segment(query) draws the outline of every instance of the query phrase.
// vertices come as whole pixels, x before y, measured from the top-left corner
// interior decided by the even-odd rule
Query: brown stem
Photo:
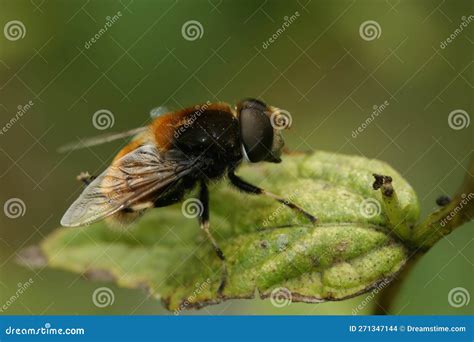
[[[470,163],[469,169],[467,173],[464,181],[460,189],[450,202],[430,215],[420,224],[414,228],[408,241],[412,247],[416,249],[414,253],[408,260],[405,266],[394,281],[380,292],[378,296],[377,304],[374,308],[374,314],[378,315],[393,314],[393,305],[404,282],[417,262],[421,259],[422,255],[438,241],[458,227],[474,218],[474,158]],[[374,185],[374,189],[382,189],[386,182],[384,176],[374,175],[376,179]],[[390,210],[390,202],[384,197],[391,198],[385,194],[383,199]]]
[[[379,293],[377,297],[376,304],[374,307],[373,312],[374,315],[382,315],[393,314],[393,307],[395,299],[397,298],[406,278],[411,274],[412,269],[424,253],[418,253],[409,258],[405,266],[401,271],[396,278],[390,285],[386,287]]]
[[[474,158],[471,162],[464,181],[457,193],[447,205],[441,208],[430,215],[420,224],[415,227],[411,239],[414,245],[418,247],[426,250],[433,246],[435,243],[458,227],[474,218]]]

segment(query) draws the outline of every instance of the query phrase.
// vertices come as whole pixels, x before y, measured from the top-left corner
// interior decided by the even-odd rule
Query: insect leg
[[[300,207],[293,203],[285,199],[265,190],[251,184],[245,181],[238,176],[233,173],[234,172],[229,172],[228,175],[232,185],[244,192],[257,195],[264,195],[272,198],[288,207],[296,212],[302,214],[309,219],[311,223],[315,223],[318,219]]]
[[[216,254],[222,263],[222,267],[221,282],[218,289],[218,293],[222,294],[226,284],[227,278],[227,268],[224,254],[223,253],[209,229],[209,194],[207,186],[203,181],[200,188],[200,200],[203,206],[202,214],[199,216],[200,226],[205,233],[207,237],[212,244],[216,253]]]
[[[87,187],[96,177],[97,176],[92,176],[87,172],[81,172],[76,178],[78,181],[83,182]]]

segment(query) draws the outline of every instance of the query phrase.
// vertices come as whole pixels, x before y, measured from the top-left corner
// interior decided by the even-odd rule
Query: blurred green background
[[[57,147],[76,139],[101,134],[92,123],[92,116],[99,109],[109,109],[114,115],[114,126],[104,132],[121,131],[140,126],[149,121],[149,111],[158,105],[175,109],[208,101],[236,102],[245,97],[256,97],[292,112],[293,127],[285,136],[290,149],[325,150],[385,160],[402,173],[419,194],[423,218],[436,207],[435,200],[439,195],[453,193],[461,182],[473,150],[474,123],[457,131],[448,124],[448,114],[455,110],[465,110],[464,119],[469,119],[473,112],[473,22],[469,23],[444,49],[440,46],[473,12],[473,1],[250,1],[147,1],[1,0],[0,23],[3,28],[11,21],[18,20],[25,26],[23,39],[9,40],[5,32],[0,37],[0,126],[4,127],[15,115],[18,106],[33,101],[34,106],[0,136],[0,205],[12,198],[21,198],[26,208],[24,215],[15,219],[0,214],[0,306],[18,290],[17,284],[33,279],[35,283],[3,314],[168,314],[157,301],[149,300],[144,292],[120,289],[111,284],[89,282],[74,274],[47,269],[33,272],[15,264],[16,253],[22,248],[37,243],[58,226],[61,215],[81,189],[74,178],[81,170],[95,172],[104,168],[125,140],[69,154],[57,154]],[[457,309],[448,304],[448,292],[455,287],[463,287],[473,294],[473,221],[453,233],[427,253],[404,284],[392,314],[473,314],[472,303]],[[346,301],[314,305],[293,303],[285,308],[274,308],[268,300],[235,300],[189,314],[350,314],[366,295]],[[93,305],[90,295],[99,286],[109,286],[115,293],[115,304],[101,310]],[[187,41],[182,33],[182,26],[191,19],[202,24],[202,36]],[[370,116],[374,106],[390,103],[355,139],[351,134]],[[362,23],[370,20],[377,22],[376,37],[362,37],[359,30]],[[84,45],[120,10],[121,16],[88,48]],[[283,32],[276,33],[295,12],[299,14]],[[265,49],[264,44],[275,33],[278,38]],[[369,313],[375,300],[360,313]]]

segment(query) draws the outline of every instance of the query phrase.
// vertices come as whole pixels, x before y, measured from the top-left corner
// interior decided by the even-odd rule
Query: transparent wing
[[[90,224],[113,214],[127,207],[149,195],[156,192],[194,170],[199,164],[198,160],[187,160],[181,153],[169,153],[164,156],[153,145],[145,145],[129,153],[114,163],[92,182],[87,187],[79,197],[66,212],[61,221],[62,226],[72,227]]]

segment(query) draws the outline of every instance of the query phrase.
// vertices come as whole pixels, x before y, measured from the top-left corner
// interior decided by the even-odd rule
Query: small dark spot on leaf
[[[260,247],[265,249],[268,248],[269,244],[268,245],[268,241],[264,240],[263,239],[260,243]]]

